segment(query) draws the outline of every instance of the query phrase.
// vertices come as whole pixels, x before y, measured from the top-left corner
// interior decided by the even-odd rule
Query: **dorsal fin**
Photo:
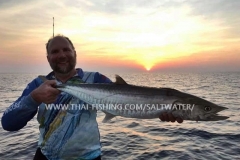
[[[41,75],[38,76],[44,83],[47,79],[45,76]]]
[[[118,75],[115,75],[116,80],[115,84],[127,84],[125,80],[123,80],[123,78]]]

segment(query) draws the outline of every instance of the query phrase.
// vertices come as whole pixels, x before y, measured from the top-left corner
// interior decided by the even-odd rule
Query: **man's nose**
[[[65,57],[66,55],[64,51],[62,50],[59,51],[59,56],[61,57]]]

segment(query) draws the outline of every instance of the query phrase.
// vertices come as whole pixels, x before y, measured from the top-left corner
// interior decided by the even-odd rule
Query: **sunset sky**
[[[89,71],[112,72],[140,72],[150,70],[151,72],[170,71],[189,71],[193,72],[198,71],[216,72],[227,71],[240,71],[240,0],[118,0],[62,0],[57,1],[43,0],[14,0],[4,1],[0,0],[0,56],[0,72],[8,73],[13,72],[17,73],[21,72],[30,73],[47,73],[51,71],[46,58],[45,44],[52,35],[52,28],[53,16],[55,19],[55,34],[63,34],[71,39],[75,46],[77,53],[77,66]]]

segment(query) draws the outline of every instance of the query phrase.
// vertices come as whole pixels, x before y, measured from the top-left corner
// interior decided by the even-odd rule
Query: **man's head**
[[[67,37],[60,35],[58,35],[54,37],[50,39],[49,39],[46,45],[47,54],[47,58],[50,65],[54,72],[56,72],[62,74],[67,74],[73,70],[75,70],[76,62],[76,52],[74,47],[70,39]]]

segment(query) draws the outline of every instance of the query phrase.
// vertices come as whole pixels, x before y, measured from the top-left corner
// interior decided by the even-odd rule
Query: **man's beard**
[[[50,64],[51,67],[54,72],[62,74],[66,74],[73,70],[75,68],[76,64],[76,58],[73,59],[68,61],[68,64],[65,66],[58,66],[58,63]]]

